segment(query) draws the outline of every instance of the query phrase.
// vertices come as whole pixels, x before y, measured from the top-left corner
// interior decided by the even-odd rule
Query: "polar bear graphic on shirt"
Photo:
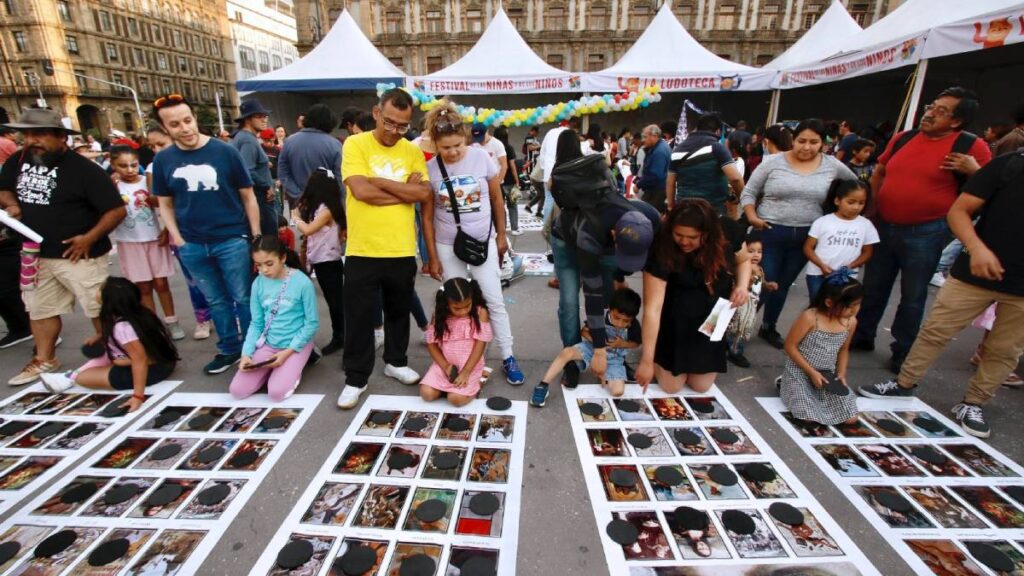
[[[219,190],[219,186],[216,172],[212,166],[205,164],[200,165],[188,164],[177,168],[172,174],[172,178],[178,178],[186,180],[187,184],[187,191],[192,192],[198,192],[201,184],[206,191],[214,191]]]

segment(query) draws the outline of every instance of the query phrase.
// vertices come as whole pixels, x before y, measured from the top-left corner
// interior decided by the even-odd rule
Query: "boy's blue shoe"
[[[510,356],[504,360],[502,366],[508,383],[514,386],[522,385],[525,381],[525,375],[522,373],[514,356]]]
[[[543,407],[545,404],[549,394],[549,385],[542,382],[536,386],[531,397],[530,404],[536,407]]]

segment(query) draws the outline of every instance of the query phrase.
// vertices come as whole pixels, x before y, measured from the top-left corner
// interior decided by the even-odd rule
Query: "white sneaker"
[[[936,287],[941,288],[946,283],[947,279],[941,272],[936,272],[933,276],[930,281],[930,285]]]
[[[208,321],[198,323],[195,328],[193,335],[194,340],[203,340],[209,338],[211,335],[212,322],[208,320]]]
[[[175,322],[167,322],[166,326],[170,336],[173,341],[179,341],[185,338],[185,333],[178,322],[174,321]]]
[[[514,230],[509,233],[513,236],[520,236],[523,234],[523,230],[521,229],[516,229],[518,230]]]
[[[53,373],[44,373],[39,375],[43,385],[50,393],[59,394],[68,390],[74,386],[75,382],[63,374]]]
[[[375,350],[380,348],[384,345],[385,339],[385,334],[383,329],[374,329],[374,336]]]
[[[427,330],[424,330],[420,332],[420,343],[425,346],[428,344]]]
[[[337,404],[341,409],[350,409],[354,407],[358,404],[359,398],[364,391],[365,387],[362,388],[346,385],[343,389],[338,399]]]
[[[386,363],[384,372],[385,376],[393,378],[406,385],[415,385],[420,379],[420,375],[415,371],[408,367],[396,367]]]

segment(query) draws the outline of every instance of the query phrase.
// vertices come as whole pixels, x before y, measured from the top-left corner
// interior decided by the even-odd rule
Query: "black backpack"
[[[954,142],[950,152],[954,153],[967,154],[979,137],[967,131],[961,131]],[[903,133],[896,141],[893,145],[890,155],[890,160],[904,146],[908,143],[919,133],[919,129],[912,129]],[[953,172],[953,176],[957,182],[958,190],[962,190],[968,178],[967,176],[958,172]]]
[[[555,202],[562,211],[562,231],[567,242],[575,243],[575,231],[586,222],[597,232],[601,232],[600,208],[610,205],[618,205],[628,210],[633,209],[629,201],[620,195],[617,183],[602,154],[590,154],[562,164],[554,168],[551,173],[551,192]]]

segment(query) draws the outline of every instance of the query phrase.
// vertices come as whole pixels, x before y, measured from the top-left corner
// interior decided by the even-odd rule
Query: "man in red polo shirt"
[[[978,98],[970,90],[954,87],[942,91],[932,104],[926,106],[918,130],[896,134],[880,158],[871,180],[872,190],[877,191],[875,223],[881,239],[866,267],[864,278],[865,296],[852,345],[853,349],[873,351],[876,332],[898,275],[900,279],[900,302],[892,325],[891,370],[897,373],[917,336],[925,310],[928,286],[944,247],[950,239],[946,216],[955,201],[966,178],[976,172],[991,159],[991,152],[983,140],[963,131],[975,116],[979,106]]]

